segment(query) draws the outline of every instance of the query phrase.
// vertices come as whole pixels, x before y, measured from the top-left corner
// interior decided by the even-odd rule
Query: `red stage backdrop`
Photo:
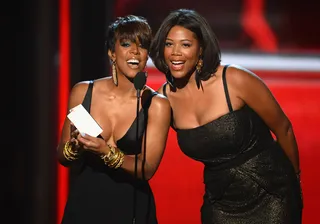
[[[320,186],[319,164],[320,160],[320,102],[319,98],[320,94],[320,72],[314,73],[310,72],[258,71],[253,71],[258,75],[264,79],[276,98],[291,121],[296,135],[300,153],[301,172],[301,177],[304,201],[303,224],[314,224],[318,217],[320,196],[319,192]],[[200,210],[204,188],[202,175],[203,165],[190,159],[181,152],[177,144],[175,132],[170,129],[166,150],[162,161],[159,168],[154,177],[150,180],[151,186],[155,195],[159,224],[200,224]],[[149,69],[148,85],[157,90],[166,79],[154,69]]]

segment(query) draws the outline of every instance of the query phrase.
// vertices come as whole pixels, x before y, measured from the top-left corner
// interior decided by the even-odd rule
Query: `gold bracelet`
[[[108,167],[112,168],[117,169],[123,164],[124,160],[124,153],[120,150],[119,149],[112,146],[108,144],[108,146],[110,150],[107,154],[102,155],[101,158]]]
[[[77,159],[78,159],[79,153],[79,152],[73,149],[72,146],[69,141],[67,141],[64,146],[63,150],[63,154],[65,158],[69,161],[73,161]]]

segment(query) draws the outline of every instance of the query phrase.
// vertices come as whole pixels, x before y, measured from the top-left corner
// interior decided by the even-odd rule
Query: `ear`
[[[115,53],[110,50],[108,50],[108,55],[111,61],[114,62],[115,60]]]

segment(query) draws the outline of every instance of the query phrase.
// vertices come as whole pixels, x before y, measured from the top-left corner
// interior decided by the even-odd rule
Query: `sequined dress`
[[[155,204],[154,197],[148,181],[137,179],[132,175],[121,169],[115,170],[106,166],[97,154],[87,152],[70,168],[71,172],[70,190],[67,203],[65,209],[62,224],[132,224],[135,217],[136,224],[157,224]],[[156,94],[153,94],[140,111],[139,114],[139,127],[138,142],[136,139],[136,133],[137,119],[135,119],[125,135],[117,141],[117,145],[125,154],[134,155],[141,152],[142,137],[145,131],[145,126],[147,122],[147,111],[152,98]],[[83,102],[83,106],[90,112],[93,82],[91,82]]]
[[[178,143],[184,154],[204,164],[204,178],[205,190],[201,212],[202,224],[301,224],[302,202],[300,183],[295,174],[294,169],[288,158],[278,144],[274,140],[267,126],[259,116],[247,105],[237,110],[233,110],[229,97],[226,79],[226,65],[223,71],[223,81],[227,104],[230,112],[204,125],[191,129],[175,129],[177,133]]]

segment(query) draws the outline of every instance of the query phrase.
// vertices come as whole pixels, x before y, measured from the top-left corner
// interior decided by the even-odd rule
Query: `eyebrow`
[[[183,39],[179,41],[187,41],[192,42],[192,40],[187,39]],[[172,39],[168,38],[165,39],[167,40],[174,41]]]

